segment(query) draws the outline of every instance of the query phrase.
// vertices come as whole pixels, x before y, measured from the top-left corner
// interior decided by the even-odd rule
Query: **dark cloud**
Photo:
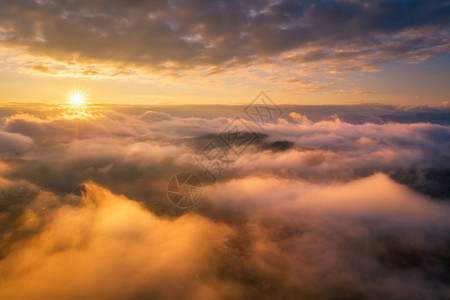
[[[361,68],[371,68],[382,61],[404,59],[416,61],[449,50],[448,21],[450,10],[448,1],[261,1],[192,1],[188,0],[160,1],[31,1],[21,0],[0,3],[0,43],[8,47],[22,47],[34,55],[47,57],[67,62],[101,63],[112,64],[118,68],[135,67],[157,70],[178,70],[196,67],[212,67],[216,70],[256,62],[268,62],[274,57],[290,52],[289,58],[280,58],[299,63],[323,61],[333,69],[345,71]],[[40,71],[53,72],[39,63],[32,68]]]
[[[19,151],[23,150],[27,148],[32,144],[32,140],[30,138],[20,134],[16,134],[5,132],[0,132],[0,152],[10,152]]]

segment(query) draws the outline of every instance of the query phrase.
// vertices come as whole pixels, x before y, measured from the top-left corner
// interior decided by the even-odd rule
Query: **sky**
[[[380,103],[398,105],[446,105],[450,94],[448,70],[450,66],[449,1],[283,1],[263,0],[241,1],[145,1],[103,0],[75,1],[20,0],[16,1],[1,1],[0,10],[0,102],[25,102],[58,103],[66,102],[72,89],[82,90],[90,103],[153,104],[247,104],[262,90],[281,104],[335,104]]]

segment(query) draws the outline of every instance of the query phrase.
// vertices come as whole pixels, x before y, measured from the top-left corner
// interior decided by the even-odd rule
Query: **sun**
[[[67,119],[81,119],[92,118],[97,116],[96,112],[93,110],[93,106],[89,103],[90,99],[87,95],[85,89],[81,88],[73,88],[68,91],[65,97],[67,102],[61,106],[62,116]]]
[[[73,92],[69,97],[69,104],[76,106],[80,106],[84,104],[85,102],[85,95],[81,92]]]

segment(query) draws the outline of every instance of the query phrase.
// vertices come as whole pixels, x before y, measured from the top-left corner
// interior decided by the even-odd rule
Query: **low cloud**
[[[217,225],[206,219],[195,215],[186,215],[176,220],[165,220],[156,217],[134,202],[120,196],[114,195],[104,189],[93,184],[85,184],[86,191],[83,197],[84,204],[78,207],[64,206],[54,211],[41,232],[16,246],[14,251],[0,262],[0,266],[3,271],[0,296],[5,299],[21,299],[32,298],[37,299],[60,298],[68,299],[91,298],[110,299],[114,298],[141,299],[152,297],[163,299],[183,298],[188,299],[206,299],[235,296],[240,292],[233,289],[233,284],[220,280],[214,272],[214,265],[204,263],[214,260],[214,248],[218,247],[229,230],[221,225]],[[38,218],[30,212],[24,222],[34,222],[29,218]]]
[[[0,263],[3,273],[0,295],[8,299],[25,299],[31,297],[38,299],[56,298],[75,299],[80,297],[142,299],[153,297],[160,299],[221,299],[272,298],[277,296],[290,299],[327,298],[349,297],[353,298],[390,297],[400,299],[444,298],[450,292],[445,282],[446,247],[450,230],[448,205],[435,203],[397,184],[381,173],[370,177],[345,184],[322,186],[301,181],[283,180],[267,177],[253,177],[231,181],[206,188],[204,203],[198,210],[175,219],[157,217],[137,203],[91,183],[86,183],[81,206],[65,205],[48,212],[39,232],[19,241]],[[21,218],[26,230],[30,230],[41,221],[36,213],[28,209]],[[55,197],[47,193],[44,198]]]
[[[450,293],[445,280],[437,283],[446,273],[445,267],[437,265],[448,261],[445,245],[448,241],[449,225],[448,219],[449,207],[442,203],[434,203],[396,183],[383,174],[376,175],[344,184],[318,185],[302,181],[282,180],[267,176],[261,177],[251,177],[214,186],[207,190],[208,198],[215,212],[228,210],[230,214],[222,218],[244,223],[246,230],[241,230],[248,240],[240,255],[245,259],[243,263],[249,268],[257,270],[269,278],[267,291],[289,298],[370,298],[384,297],[400,299],[439,298]],[[437,284],[432,288],[429,284],[430,279]]]
[[[4,110],[0,138],[5,141],[0,162],[0,267],[3,271],[0,287],[0,298],[11,299],[83,298],[166,299],[272,299],[278,297],[288,299],[335,298],[364,299],[386,298],[405,299],[443,299],[449,296],[447,267],[450,230],[447,181],[449,169],[449,126],[429,123],[374,123],[352,124],[344,121],[337,115],[316,121],[313,115],[292,109],[276,123],[259,127],[246,120],[249,129],[259,133],[258,138],[233,160],[215,183],[204,182],[201,201],[193,210],[179,211],[166,200],[167,181],[178,172],[190,172],[202,179],[204,174],[197,161],[201,156],[200,151],[234,119],[208,114],[202,117],[182,117],[175,111],[168,113],[162,109],[97,107],[78,115],[69,115],[63,110],[38,106]]]

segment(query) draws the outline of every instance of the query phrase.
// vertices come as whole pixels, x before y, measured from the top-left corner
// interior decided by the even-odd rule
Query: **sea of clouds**
[[[440,122],[420,121],[398,122],[368,115],[365,122],[352,122],[324,107],[321,119],[301,113],[302,108],[283,108],[284,114],[276,122],[264,125],[244,121],[257,138],[237,155],[231,155],[226,169],[213,181],[204,180],[204,173],[198,162],[202,149],[236,119],[211,108],[201,116],[186,116],[168,109],[110,106],[93,106],[73,115],[57,105],[10,105],[0,107],[0,299],[7,299],[381,299],[444,299],[450,297],[450,213],[448,180],[450,176],[450,126],[441,121],[447,110],[438,110]],[[168,179],[180,172],[191,172],[203,181],[201,201],[191,210],[180,210],[167,202],[166,191]],[[413,110],[398,112],[415,119],[419,112]],[[363,116],[367,108],[362,106],[358,112]]]

